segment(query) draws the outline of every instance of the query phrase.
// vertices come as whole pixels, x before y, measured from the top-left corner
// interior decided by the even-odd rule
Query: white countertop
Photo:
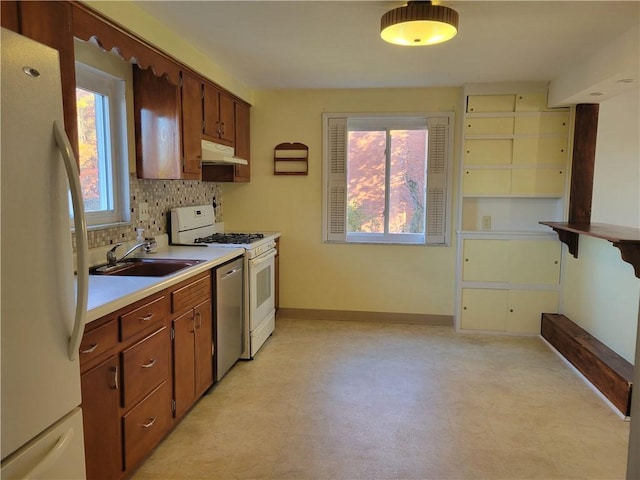
[[[158,258],[196,260],[205,260],[204,262],[163,277],[147,277],[95,275],[89,275],[89,285],[87,323],[102,317],[119,309],[180,282],[194,275],[208,270],[244,254],[244,248],[193,247],[170,246],[158,250],[158,253],[146,255],[150,258]]]

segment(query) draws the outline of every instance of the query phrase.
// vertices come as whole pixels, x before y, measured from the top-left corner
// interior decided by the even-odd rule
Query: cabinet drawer
[[[510,94],[506,95],[471,95],[468,97],[467,112],[473,113],[486,112],[513,112],[515,103],[516,102],[514,94]]]
[[[157,328],[161,322],[168,318],[167,298],[163,295],[140,306],[131,311],[120,316],[121,328],[121,339],[124,340],[136,334],[147,331],[149,332]]]
[[[124,397],[124,406],[129,407],[161,383],[169,378],[169,365],[170,345],[169,330],[166,326],[162,328],[122,352],[123,383]]]
[[[118,343],[118,327],[116,317],[105,324],[86,332],[83,336],[79,349],[79,355],[81,370],[85,371],[98,363],[103,355]]]
[[[123,422],[124,434],[125,468],[128,472],[137,465],[163,437],[171,425],[171,396],[168,382],[164,382],[134,408],[124,416]]]
[[[209,271],[207,274],[171,292],[171,310],[172,314],[178,313],[191,308],[195,305],[211,297],[211,277]]]

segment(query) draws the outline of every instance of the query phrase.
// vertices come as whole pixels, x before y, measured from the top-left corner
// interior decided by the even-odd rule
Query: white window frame
[[[86,212],[85,217],[88,226],[105,226],[129,221],[129,207],[128,156],[126,141],[127,136],[126,131],[127,125],[125,95],[125,83],[122,79],[90,66],[76,62],[76,86],[83,89],[105,96],[108,100],[108,131],[109,139],[104,146],[109,164],[106,168],[111,171],[107,179],[103,179],[112,183],[113,199],[112,208],[99,211]]]
[[[344,113],[323,113],[323,243],[346,243],[361,244],[366,243],[416,245],[450,245],[452,172],[453,160],[453,112],[439,112],[435,113],[380,114]],[[376,122],[390,126],[406,124],[415,125],[420,122],[426,123],[429,137],[427,167],[426,210],[425,234],[401,234],[347,233],[347,174],[348,136],[349,124],[353,125],[359,123],[372,125]]]

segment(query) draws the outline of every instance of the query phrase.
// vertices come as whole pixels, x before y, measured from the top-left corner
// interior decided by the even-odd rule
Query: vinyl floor
[[[191,411],[136,472],[132,479],[316,479],[621,479],[625,477],[629,424],[618,416],[539,338],[457,334],[450,327],[287,319],[278,319],[275,332],[252,361],[240,361]]]

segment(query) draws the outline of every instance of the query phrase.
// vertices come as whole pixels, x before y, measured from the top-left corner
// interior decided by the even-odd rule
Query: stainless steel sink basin
[[[96,267],[90,269],[89,273],[93,275],[126,276],[162,277],[203,262],[205,260],[191,260],[173,259],[151,258],[131,258],[118,263],[114,266],[105,265]]]

